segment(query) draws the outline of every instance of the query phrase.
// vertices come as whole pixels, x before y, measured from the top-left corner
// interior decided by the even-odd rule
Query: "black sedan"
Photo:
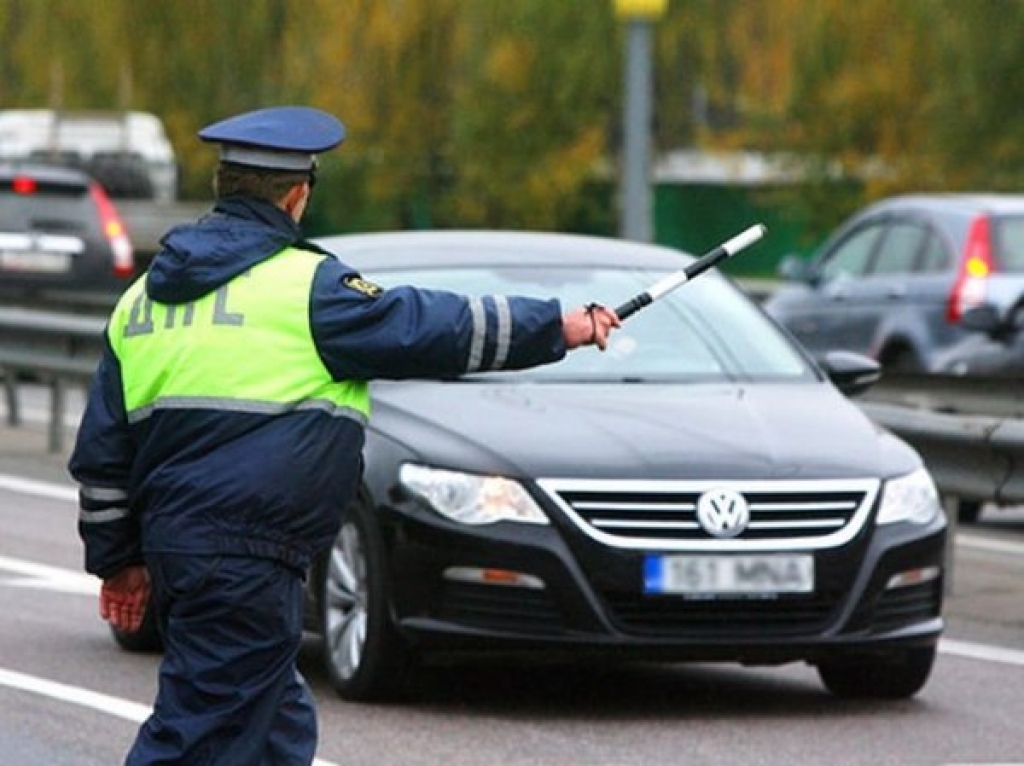
[[[323,634],[324,657],[337,692],[352,700],[378,699],[403,691],[416,664],[442,652],[520,652],[549,655],[761,663],[804,661],[815,664],[826,687],[841,696],[907,697],[920,690],[930,674],[940,633],[946,525],[932,480],[913,449],[869,421],[846,396],[866,387],[878,370],[870,360],[843,353],[815,362],[735,286],[717,273],[708,273],[628,319],[605,352],[581,349],[560,363],[523,372],[478,374],[443,382],[375,382],[362,488],[332,551],[310,577],[310,627]],[[568,308],[592,301],[618,305],[690,260],[674,249],[566,235],[497,232],[413,232],[329,237],[318,242],[383,287],[405,283],[482,294],[558,296]]]

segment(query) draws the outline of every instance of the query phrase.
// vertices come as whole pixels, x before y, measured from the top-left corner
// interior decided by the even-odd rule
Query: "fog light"
[[[443,572],[443,577],[448,580],[478,584],[524,588],[542,590],[546,587],[541,579],[535,576],[510,570],[489,568],[463,567],[450,567]]]
[[[892,576],[886,585],[886,589],[894,589],[912,586],[921,584],[935,580],[940,576],[941,570],[937,565],[904,571]]]

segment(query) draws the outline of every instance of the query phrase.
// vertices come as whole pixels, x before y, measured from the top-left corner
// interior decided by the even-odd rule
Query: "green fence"
[[[740,187],[714,184],[662,185],[655,189],[654,200],[655,238],[660,243],[679,248],[698,255],[705,252],[754,224],[761,223],[767,227],[766,237],[741,256],[724,262],[723,270],[734,276],[757,277],[775,277],[780,258],[793,253],[806,253],[821,239],[807,207],[801,203],[798,192],[794,188]]]

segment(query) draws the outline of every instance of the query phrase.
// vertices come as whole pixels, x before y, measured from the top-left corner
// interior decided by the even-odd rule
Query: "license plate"
[[[63,273],[71,270],[71,257],[70,253],[38,251],[0,251],[0,269],[10,271],[48,273]]]
[[[768,554],[764,555],[699,555],[695,556],[673,555],[650,555],[646,557],[644,571],[644,591],[650,594],[678,594],[699,596],[788,594],[811,593],[814,589],[814,557],[806,554]]]

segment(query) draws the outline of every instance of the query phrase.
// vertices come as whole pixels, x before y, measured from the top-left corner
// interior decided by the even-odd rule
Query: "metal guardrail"
[[[1001,418],[1024,418],[1024,377],[1007,375],[999,376],[968,376],[886,373],[880,382],[860,398],[865,401],[897,405],[912,409],[921,409],[951,414],[986,415]]]
[[[991,502],[1003,505],[1024,502],[1024,475],[1021,464],[1024,454],[1024,420],[985,416],[957,415],[867,401],[860,406],[868,416],[914,446],[927,464],[943,494],[961,499]]]
[[[920,452],[945,497],[1008,504],[1024,503],[1024,380],[1016,378],[966,378],[950,376],[901,376],[891,374],[856,401],[871,419],[908,441]],[[102,347],[103,318],[40,311],[23,308],[0,308],[0,372],[3,376],[9,423],[17,426],[21,417],[17,391],[19,379],[26,375],[50,385],[51,405],[48,446],[52,452],[62,449],[66,386],[86,384],[91,378]]]
[[[23,308],[0,308],[0,376],[2,374],[9,426],[17,426],[22,422],[18,385],[26,376],[47,384],[50,390],[50,417],[47,448],[53,453],[62,450],[67,385],[86,385],[92,377],[102,349],[105,320],[101,318],[51,313]]]
[[[930,375],[899,375],[889,374],[858,402],[868,416],[903,438],[917,449],[933,474],[942,494],[956,498],[1008,505],[1024,502],[1024,379],[1010,376],[989,377]]]

